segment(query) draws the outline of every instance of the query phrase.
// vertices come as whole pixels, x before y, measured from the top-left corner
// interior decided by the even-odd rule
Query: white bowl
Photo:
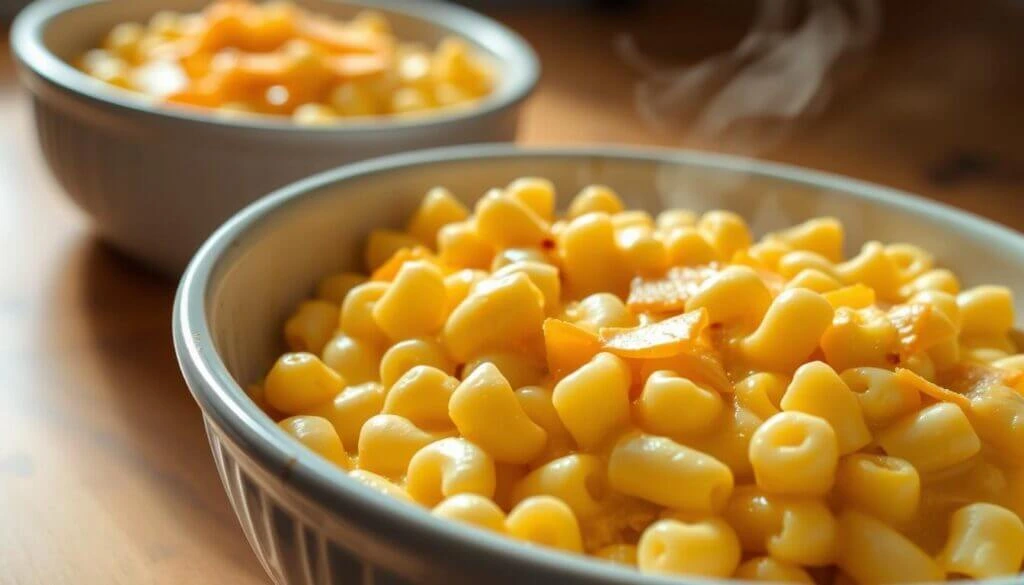
[[[74,201],[92,217],[100,234],[120,249],[166,272],[178,274],[204,238],[232,213],[267,192],[305,176],[352,161],[407,150],[443,145],[514,140],[521,104],[533,88],[540,72],[537,57],[521,37],[491,19],[452,4],[410,0],[357,1],[299,0],[301,6],[340,17],[349,17],[368,6],[387,15],[398,37],[433,44],[445,35],[458,35],[497,64],[498,85],[492,95],[472,107],[413,118],[379,118],[315,128],[296,126],[286,119],[260,118],[230,121],[204,112],[155,106],[141,96],[111,87],[76,70],[69,62],[97,45],[104,34],[121,21],[143,21],[159,10],[195,11],[209,2],[205,0],[42,0],[22,11],[13,25],[11,40],[23,83],[31,90],[40,145],[52,171]]]
[[[344,473],[286,436],[245,394],[241,386],[259,380],[282,350],[281,325],[298,301],[310,295],[319,277],[342,269],[361,269],[361,244],[371,228],[402,225],[429,186],[444,185],[469,204],[489,188],[525,175],[548,177],[557,185],[561,209],[581,187],[595,182],[612,186],[630,206],[655,211],[676,205],[701,210],[724,208],[739,211],[759,234],[824,214],[839,217],[847,228],[848,254],[867,239],[913,242],[933,252],[941,264],[955,270],[965,285],[1001,283],[1024,292],[1024,236],[972,215],[886,188],[823,173],[729,157],[676,151],[646,151],[617,148],[526,150],[497,146],[430,150],[359,163],[296,183],[246,208],[221,227],[202,247],[183,276],[175,303],[172,334],[183,375],[204,414],[215,460],[238,519],[263,566],[278,585],[455,583],[499,585],[521,583],[648,585],[708,582],[703,580],[648,577],[619,566],[524,545],[486,532],[436,519],[422,509],[397,502],[353,482]],[[990,585],[1021,584],[1020,577],[986,582]]]

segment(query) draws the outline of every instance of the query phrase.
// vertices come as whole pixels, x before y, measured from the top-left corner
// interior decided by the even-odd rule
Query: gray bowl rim
[[[526,40],[508,27],[494,19],[459,5],[425,0],[344,0],[340,3],[369,9],[378,8],[401,13],[435,26],[451,28],[461,37],[470,38],[492,34],[500,36],[509,50],[499,55],[499,60],[507,71],[493,93],[473,105],[414,117],[374,116],[365,120],[343,120],[336,124],[320,126],[300,126],[287,119],[278,119],[272,116],[218,117],[201,109],[177,108],[151,102],[128,91],[105,87],[50,51],[43,40],[43,32],[50,22],[73,10],[92,4],[115,3],[127,0],[36,0],[16,15],[10,30],[11,53],[24,70],[63,90],[122,112],[152,116],[164,120],[261,132],[309,132],[319,134],[399,133],[407,130],[432,128],[486,116],[516,106],[531,94],[540,78],[541,68],[539,58]]]
[[[972,234],[984,233],[1024,260],[1024,235],[974,214],[906,192],[826,172],[729,155],[678,149],[616,146],[558,147],[521,147],[496,143],[425,149],[363,161],[320,173],[281,188],[242,209],[213,233],[196,254],[181,279],[174,303],[172,328],[175,350],[184,378],[204,413],[257,463],[322,507],[333,511],[359,509],[375,518],[375,531],[407,542],[415,540],[419,546],[436,546],[452,562],[487,562],[497,571],[542,575],[562,583],[677,585],[685,582],[742,584],[740,580],[666,577],[638,574],[635,570],[581,556],[521,544],[505,537],[436,518],[414,506],[396,506],[393,499],[347,479],[344,472],[290,439],[250,400],[216,353],[206,318],[206,296],[220,259],[272,214],[299,203],[304,197],[334,196],[324,189],[351,179],[383,174],[393,170],[457,161],[544,157],[594,161],[614,159],[701,167],[770,178],[838,192],[843,195],[922,216],[954,230]],[[984,581],[986,585],[1021,585],[1021,576]]]

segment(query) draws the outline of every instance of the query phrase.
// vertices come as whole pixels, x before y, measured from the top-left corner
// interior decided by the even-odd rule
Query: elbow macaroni
[[[471,442],[460,438],[447,438],[429,444],[417,451],[409,461],[405,480],[407,493],[416,501],[426,506],[434,506],[443,499],[458,494],[469,493],[491,498],[494,494],[496,483],[496,474],[494,462],[486,452]]]
[[[733,528],[719,518],[692,523],[687,523],[666,518],[655,523],[645,530],[637,545],[637,564],[641,571],[658,574],[692,575],[706,577],[730,577],[738,566],[741,558],[740,544]]]
[[[506,530],[509,536],[526,542],[577,553],[583,552],[582,539],[578,522],[571,509],[567,504],[555,497],[542,495],[528,498],[520,502],[510,511],[506,521]]]
[[[658,215],[626,210],[614,190],[596,185],[580,191],[563,220],[555,215],[556,186],[540,178],[523,178],[487,194],[470,213],[449,191],[431,190],[404,232],[374,231],[368,252],[371,277],[342,273],[327,278],[284,324],[288,349],[252,395],[286,432],[372,489],[429,509],[434,516],[486,529],[529,543],[587,554],[649,573],[805,583],[869,584],[1018,574],[1024,561],[1024,361],[1012,339],[1013,301],[1007,288],[988,286],[965,289],[925,251],[912,245],[867,243],[854,258],[843,259],[843,226],[834,218],[815,219],[755,241],[739,215],[675,210]]]
[[[1015,575],[1024,560],[1024,524],[1016,514],[1006,508],[986,503],[975,503],[962,507],[952,515],[950,535],[945,547],[938,557],[948,573],[960,574],[979,579]]]
[[[787,495],[822,496],[828,493],[832,487],[838,462],[838,445],[835,432],[827,421],[818,417],[797,412],[780,412],[767,420],[756,430],[750,442],[749,455],[757,485],[766,492]]]

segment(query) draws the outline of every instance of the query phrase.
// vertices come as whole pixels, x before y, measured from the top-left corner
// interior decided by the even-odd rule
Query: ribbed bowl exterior
[[[329,516],[299,498],[295,492],[276,485],[276,478],[270,478],[239,449],[207,418],[205,422],[214,460],[228,497],[244,533],[263,568],[277,585],[412,585],[412,583],[368,562],[347,548],[333,536]]]
[[[408,136],[399,143],[340,138],[338,143],[305,142],[295,137],[283,136],[250,142],[171,129],[157,132],[122,126],[78,111],[74,96],[59,91],[33,95],[32,103],[39,144],[50,169],[69,197],[92,218],[99,234],[124,252],[165,273],[178,275],[200,244],[226,218],[260,196],[296,180],[342,164],[389,153],[401,148],[414,149],[466,143],[514,141],[517,129],[520,108],[510,108],[449,126],[445,130]]]

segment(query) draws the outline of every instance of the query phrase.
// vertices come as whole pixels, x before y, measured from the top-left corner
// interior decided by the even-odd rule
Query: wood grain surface
[[[212,464],[198,411],[176,370],[169,333],[174,284],[145,271],[106,247],[92,235],[87,218],[66,200],[38,153],[27,95],[18,87],[5,43],[0,56],[0,582],[23,585],[267,583],[233,517]],[[1024,214],[1017,199],[1024,173],[1024,116],[1019,115],[1024,91],[1024,16],[1020,2],[890,2],[881,40],[861,64],[856,80],[837,90],[818,118],[802,122],[785,142],[764,153],[764,157],[838,172],[900,188],[967,208],[1021,230]],[[694,144],[643,125],[632,106],[635,73],[616,56],[611,40],[622,32],[634,35],[643,51],[668,64],[687,64],[735,45],[749,22],[748,3],[677,2],[618,12],[542,11],[538,8],[497,14],[533,42],[545,66],[543,82],[527,109],[521,136],[529,144],[612,142],[715,148],[716,144]]]

